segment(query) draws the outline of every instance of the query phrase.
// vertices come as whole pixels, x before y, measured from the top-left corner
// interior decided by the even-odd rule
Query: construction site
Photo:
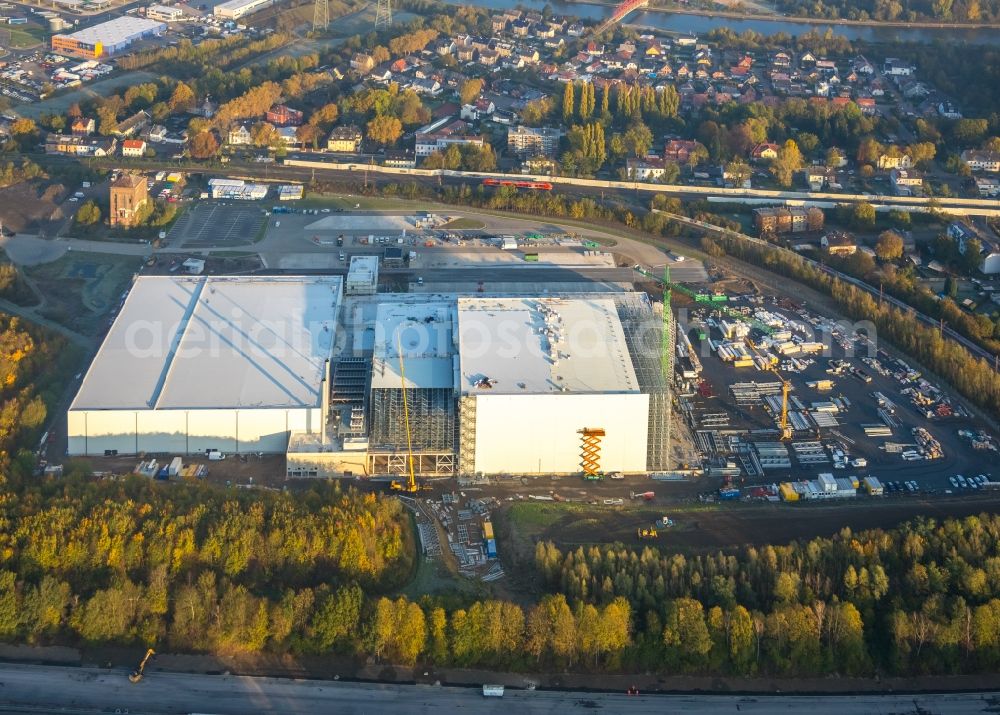
[[[612,472],[643,475],[666,470],[668,399],[663,370],[663,309],[643,293],[554,294],[529,296],[422,294],[383,294],[347,301],[338,342],[345,350],[333,359],[328,418],[324,432],[292,431],[286,456],[288,477],[304,477],[404,475],[411,459],[415,475],[431,477],[550,474],[582,474],[595,479]]]

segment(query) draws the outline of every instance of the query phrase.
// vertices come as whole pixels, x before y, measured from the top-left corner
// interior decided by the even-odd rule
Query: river
[[[898,42],[929,43],[939,40],[972,44],[1000,45],[1000,30],[993,28],[976,29],[960,28],[912,28],[884,26],[840,25],[832,22],[828,25],[797,22],[793,19],[765,18],[736,19],[703,15],[677,14],[662,12],[641,12],[628,15],[626,23],[684,34],[704,34],[715,28],[724,27],[739,33],[751,30],[767,36],[783,32],[793,36],[813,31],[824,33],[829,29],[851,41],[858,40],[866,42]],[[498,10],[520,7],[537,10],[549,5],[556,14],[591,20],[601,20],[611,15],[612,9],[610,5],[583,4],[558,0],[479,0],[478,5]],[[455,4],[465,4],[455,0],[449,0]]]

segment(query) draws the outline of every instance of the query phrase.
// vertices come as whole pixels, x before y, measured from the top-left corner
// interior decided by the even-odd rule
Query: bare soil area
[[[67,189],[61,184],[50,184],[46,182],[23,182],[0,190],[0,212],[5,232],[32,233],[52,232],[67,217],[59,205],[65,196]]]

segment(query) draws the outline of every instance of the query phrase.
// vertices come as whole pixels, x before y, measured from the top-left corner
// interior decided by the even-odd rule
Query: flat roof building
[[[612,299],[534,298],[459,298],[458,303],[460,413],[474,416],[471,426],[463,423],[462,438],[474,463],[462,465],[463,471],[488,474],[557,473],[581,472],[584,430],[600,431],[598,464],[600,471],[641,472],[647,470],[647,425],[649,414],[649,396],[641,392],[615,303]]]
[[[331,429],[322,436],[292,434],[286,459],[289,476],[396,475],[406,473],[409,441],[418,475],[470,475],[579,474],[585,470],[585,447],[593,470],[640,473],[665,470],[667,384],[662,372],[662,317],[645,293],[590,294],[496,297],[482,295],[380,294],[351,301],[343,344],[351,347],[339,355],[333,367]]]
[[[379,260],[376,255],[351,256],[344,292],[349,295],[369,295],[377,292],[379,265]]]
[[[221,17],[233,20],[239,19],[270,6],[274,4],[274,0],[228,0],[217,5],[213,8],[213,14],[217,17]]]
[[[182,8],[160,5],[151,5],[146,10],[146,18],[166,22],[176,22],[183,18],[184,14]]]
[[[68,412],[69,455],[100,455],[111,449],[126,455],[141,452],[191,454],[215,448],[223,452],[285,452],[289,431],[321,432],[328,408],[329,363],[341,300],[342,278],[334,276],[219,277],[199,276],[146,276],[138,278],[85,376]]]
[[[113,55],[125,49],[137,40],[147,37],[161,35],[168,29],[165,23],[156,20],[129,16],[123,16],[89,27],[67,35],[53,35],[51,39],[51,48],[55,52],[92,59]]]

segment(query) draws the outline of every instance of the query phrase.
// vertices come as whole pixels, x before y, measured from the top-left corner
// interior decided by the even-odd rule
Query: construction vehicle
[[[656,527],[650,526],[652,527],[641,527],[637,529],[637,535],[640,540],[650,540],[658,538],[658,533]]]
[[[407,441],[407,470],[406,481],[392,481],[390,490],[411,494],[418,493],[424,487],[418,484],[415,477],[413,453],[412,448],[412,436],[409,416],[407,394],[404,359],[400,336],[397,331],[397,349],[399,358],[401,382],[403,401],[405,428]]]
[[[662,516],[659,523],[660,527],[669,528],[674,527],[675,523],[669,516]]]
[[[143,678],[144,674],[144,670],[150,658],[155,655],[154,649],[149,648],[138,666],[129,674],[129,681],[132,683],[139,683]]]
[[[779,418],[779,436],[782,441],[787,441],[792,439],[793,433],[788,421],[788,396],[791,388],[791,384],[779,371],[772,361],[761,355],[752,345],[751,348],[757,356],[761,358],[765,371],[772,372],[782,384],[782,395],[781,412]]]

